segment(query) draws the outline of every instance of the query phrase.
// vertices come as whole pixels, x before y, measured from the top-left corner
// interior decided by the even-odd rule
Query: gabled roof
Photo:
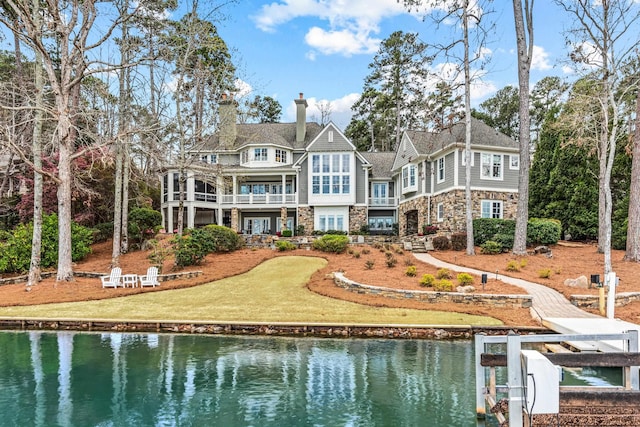
[[[395,152],[359,152],[362,156],[371,166],[371,179],[392,179],[391,172],[395,156]]]
[[[302,149],[308,145],[323,129],[320,125],[314,122],[307,122],[305,140],[301,142],[296,142],[296,122],[292,123],[268,123],[246,124],[237,124],[236,129],[237,135],[233,147],[228,147],[233,150],[238,150],[245,146],[253,144],[265,144],[276,145],[286,147],[293,149]],[[219,134],[215,133],[211,138],[204,149],[199,151],[211,150],[214,151],[220,149]]]
[[[502,148],[509,148],[518,149],[518,144],[516,141],[504,134],[496,130],[482,121],[472,117],[471,120],[471,142],[472,146],[478,146]],[[431,154],[452,144],[460,143],[465,144],[465,133],[466,127],[464,121],[462,121],[453,125],[453,126],[438,133],[437,137],[436,148],[426,154]]]

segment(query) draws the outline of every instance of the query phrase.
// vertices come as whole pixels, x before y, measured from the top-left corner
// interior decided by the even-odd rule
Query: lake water
[[[0,426],[386,426],[475,426],[473,341],[384,340],[285,338],[97,333],[0,332]]]

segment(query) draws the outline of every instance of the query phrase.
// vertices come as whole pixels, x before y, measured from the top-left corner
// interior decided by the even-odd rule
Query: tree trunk
[[[626,250],[624,259],[628,261],[640,262],[640,91],[637,91],[636,108],[635,129],[632,142],[632,166],[631,171],[627,235]]]
[[[464,51],[464,55],[465,103],[465,158],[466,162],[465,173],[465,199],[466,221],[466,230],[467,238],[466,253],[469,255],[475,255],[475,247],[474,240],[472,200],[471,183],[471,107],[470,103],[471,77],[470,68],[469,45],[468,14],[469,1],[465,0],[463,13]]]
[[[526,255],[526,249],[528,218],[530,157],[529,149],[530,143],[529,80],[533,43],[533,26],[531,5],[528,0],[524,0],[524,5],[526,16],[526,32],[521,0],[513,0],[518,60],[519,100],[519,139],[520,149],[517,212],[513,251],[514,255]]]
[[[62,139],[59,145],[58,176],[59,180],[57,197],[58,201],[58,260],[57,281],[73,281],[72,258],[71,223],[72,219],[71,206],[71,185],[72,181],[71,168],[71,156],[72,148],[70,130],[71,124],[64,112],[59,112],[60,116],[59,124]]]
[[[122,198],[122,211],[121,215],[122,219],[122,230],[121,249],[121,253],[127,253],[129,248],[128,231],[128,204],[129,196],[128,189],[130,177],[130,161],[129,144],[130,137],[128,135],[127,140],[123,148],[123,155]]]
[[[42,238],[43,184],[43,176],[37,171],[42,170],[42,146],[41,142],[43,123],[43,102],[44,80],[43,71],[41,67],[42,61],[42,56],[40,52],[36,50],[35,55],[34,77],[35,79],[35,101],[34,124],[32,136],[32,152],[34,168],[34,181],[33,190],[34,194],[33,217],[33,228],[32,245],[30,267],[28,276],[27,287],[33,286],[41,281],[41,260]],[[34,1],[34,20],[39,26],[39,1]]]
[[[113,220],[114,224],[113,231],[112,252],[111,267],[119,267],[119,261],[121,245],[122,215],[122,174],[123,162],[122,143],[119,137],[115,142],[116,146],[115,165],[114,201],[114,215]]]

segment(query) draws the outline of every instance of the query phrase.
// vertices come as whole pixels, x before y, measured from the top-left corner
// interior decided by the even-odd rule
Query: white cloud
[[[353,55],[362,53],[367,54],[375,53],[381,40],[376,38],[370,38],[368,32],[354,33],[346,29],[338,31],[326,31],[318,27],[312,27],[305,36],[305,40],[307,44],[321,53],[326,55],[337,54],[341,54],[348,57]]]
[[[543,47],[534,45],[533,50],[531,61],[531,69],[536,70],[548,70],[552,68],[552,66],[549,61],[549,54]]]
[[[250,84],[240,79],[236,79],[234,83],[235,89],[236,89],[235,96],[238,99],[246,96],[252,93],[254,89],[253,88]]]
[[[284,0],[263,6],[257,14],[251,17],[260,29],[267,32],[273,32],[281,25],[298,18],[313,18],[328,23],[322,29],[315,20],[305,37],[305,42],[316,51],[325,55],[340,54],[347,56],[363,53],[374,53],[381,40],[373,35],[380,33],[379,23],[384,19],[407,13],[402,3],[395,0],[352,0],[348,1],[340,0]],[[306,56],[311,59],[315,59],[315,52]]]

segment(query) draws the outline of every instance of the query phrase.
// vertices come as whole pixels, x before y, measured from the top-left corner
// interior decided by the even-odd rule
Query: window
[[[369,224],[370,230],[375,232],[380,231],[388,232],[393,230],[394,217],[369,217]]]
[[[277,149],[275,151],[275,161],[279,163],[287,163],[287,153],[285,150]]]
[[[166,175],[163,175],[163,201],[168,201],[168,174],[164,174]]]
[[[502,201],[488,200],[483,200],[481,203],[481,218],[503,218],[502,205]]]
[[[402,172],[402,183],[403,193],[417,190],[416,174],[417,170],[417,166],[413,164],[410,164],[403,167]]]
[[[437,220],[438,222],[442,222],[444,219],[444,203],[438,203],[437,206]]]
[[[387,197],[388,191],[388,183],[372,183],[372,205],[387,205],[389,202]]]
[[[344,215],[320,215],[318,225],[320,230],[322,231],[335,230],[339,230],[344,231]]]
[[[445,178],[445,159],[446,158],[442,157],[438,159],[437,164],[437,169],[438,173],[437,182],[439,183],[444,182]]]
[[[213,164],[217,164],[217,154],[211,154],[207,155],[202,155],[200,158],[201,161],[206,163]]]
[[[200,201],[215,202],[216,200],[216,188],[212,185],[208,183],[204,182],[200,180],[195,180],[194,184],[195,186],[195,192],[194,196],[196,201]]]
[[[481,179],[491,179],[502,180],[502,155],[494,154],[482,153],[481,158]]]
[[[324,154],[322,155],[312,155],[311,162],[312,169],[311,174],[311,185],[313,194],[350,194],[350,155],[332,154],[334,155]]]
[[[510,155],[510,164],[509,168],[512,170],[518,170],[519,168],[519,156],[517,155]]]
[[[333,142],[334,140],[334,135],[333,131],[328,131],[328,142]]]
[[[254,161],[266,161],[268,160],[267,149],[265,148],[255,148],[254,151]]]
[[[241,156],[241,163],[248,163],[249,159],[249,154],[248,150],[244,150],[246,151],[242,151]]]
[[[244,232],[248,234],[266,234],[270,233],[270,218],[244,218]]]

